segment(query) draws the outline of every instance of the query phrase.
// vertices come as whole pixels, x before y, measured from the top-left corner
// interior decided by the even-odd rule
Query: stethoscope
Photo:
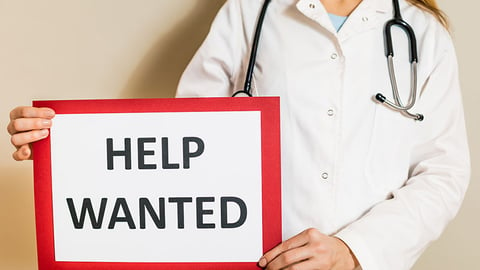
[[[375,100],[383,104],[392,109],[401,113],[407,117],[419,121],[423,121],[425,117],[421,114],[408,112],[416,104],[417,86],[417,66],[418,60],[417,53],[416,38],[412,27],[402,19],[398,0],[393,0],[393,7],[394,11],[393,18],[387,22],[384,28],[385,48],[385,53],[387,60],[390,81],[393,94],[393,101],[388,100],[383,94],[379,93],[375,94]],[[407,36],[409,41],[410,63],[411,76],[410,83],[410,92],[408,104],[404,105],[400,97],[394,69],[393,56],[394,58],[393,44],[391,30],[394,26],[401,28]],[[257,23],[247,70],[243,90],[235,92],[232,96],[252,96],[251,89],[251,85],[260,36],[266,12],[271,0],[265,0],[260,13]]]

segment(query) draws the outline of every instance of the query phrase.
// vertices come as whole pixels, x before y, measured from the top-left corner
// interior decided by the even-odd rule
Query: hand
[[[54,117],[55,113],[52,109],[48,108],[22,107],[17,107],[10,112],[10,121],[7,127],[8,132],[11,136],[11,143],[16,147],[16,151],[11,155],[16,161],[31,159],[32,157],[31,143],[45,138],[48,136],[49,132],[48,128],[50,128],[52,123],[51,119]]]
[[[316,229],[310,228],[295,236],[285,241],[268,252],[260,259],[258,265],[263,268],[269,270],[287,270],[291,269],[300,270],[310,270],[314,269],[323,270],[352,270],[358,266],[358,262],[348,247],[344,242],[337,238],[322,234]]]

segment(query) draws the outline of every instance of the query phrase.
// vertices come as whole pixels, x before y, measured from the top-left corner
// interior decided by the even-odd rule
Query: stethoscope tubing
[[[408,23],[401,19],[394,18],[394,19],[389,20],[386,24],[384,28],[385,44],[386,56],[394,56],[394,52],[393,45],[391,30],[394,26],[401,28],[406,34],[409,40],[410,63],[414,62],[418,62],[418,57],[416,39],[414,32],[412,28]]]
[[[250,57],[245,79],[244,86],[243,90],[238,91],[233,94],[232,97],[238,96],[243,94],[250,97],[252,96],[251,91],[251,83],[255,66],[259,43],[263,24],[268,6],[272,0],[265,0],[260,13],[256,27],[255,34],[253,40]]]
[[[384,29],[385,51],[394,101],[390,101],[381,93],[376,94],[375,99],[379,102],[401,113],[407,117],[419,121],[423,121],[425,117],[421,114],[415,114],[408,112],[416,104],[417,88],[417,68],[418,58],[416,38],[412,27],[402,19],[398,0],[393,0],[393,7],[394,11],[393,18],[386,22]],[[401,28],[408,36],[411,68],[410,77],[410,92],[408,104],[404,106],[399,93],[395,74],[393,61],[394,53],[391,29],[395,26]],[[244,88],[234,93],[231,97],[242,96],[252,97],[251,89],[251,85],[262,28],[267,10],[271,0],[265,0],[260,13],[258,19],[252,44],[251,51],[244,84]]]
[[[390,80],[394,101],[394,102],[387,99],[383,94],[379,93],[375,96],[376,100],[394,110],[398,111],[407,117],[419,121],[424,121],[424,115],[416,113],[414,114],[407,111],[415,106],[417,94],[417,70],[418,58],[416,37],[412,28],[409,24],[402,19],[398,0],[393,0],[394,16],[391,20],[387,21],[384,28],[385,48],[385,54],[387,58],[387,62]],[[408,103],[404,106],[400,97],[394,69],[394,65],[393,60],[394,56],[393,41],[391,31],[394,26],[401,28],[408,37],[410,58],[410,93]]]

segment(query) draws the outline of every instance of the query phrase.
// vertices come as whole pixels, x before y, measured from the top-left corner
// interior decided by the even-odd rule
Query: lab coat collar
[[[360,4],[360,6],[364,6],[364,7],[373,9],[374,11],[383,13],[388,12],[392,10],[392,6],[391,1],[383,0],[363,0]],[[305,10],[301,7],[309,7],[312,5],[318,5],[320,6],[325,10],[320,0],[298,0],[297,3],[297,7],[300,11]]]
[[[381,21],[385,20],[385,16],[391,13],[392,7],[392,3],[387,0],[363,0],[355,10],[350,14],[348,19],[342,28],[342,30],[338,33],[332,24],[323,5],[320,0],[298,0],[296,6],[299,11],[305,16],[316,22],[328,31],[341,40],[346,40],[353,34],[368,30],[375,26],[377,21],[381,20]],[[364,23],[359,24],[359,21]]]
[[[365,5],[366,7],[370,7],[376,11],[376,12],[385,13],[391,11],[392,9],[391,1],[383,0],[363,0],[361,4]]]

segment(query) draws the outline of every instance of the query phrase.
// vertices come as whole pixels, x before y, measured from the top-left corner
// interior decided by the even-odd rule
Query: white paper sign
[[[59,261],[90,262],[254,262],[262,255],[262,208],[261,115],[259,111],[231,111],[227,112],[194,112],[67,114],[60,114],[55,117],[51,131],[51,157],[55,259]]]

